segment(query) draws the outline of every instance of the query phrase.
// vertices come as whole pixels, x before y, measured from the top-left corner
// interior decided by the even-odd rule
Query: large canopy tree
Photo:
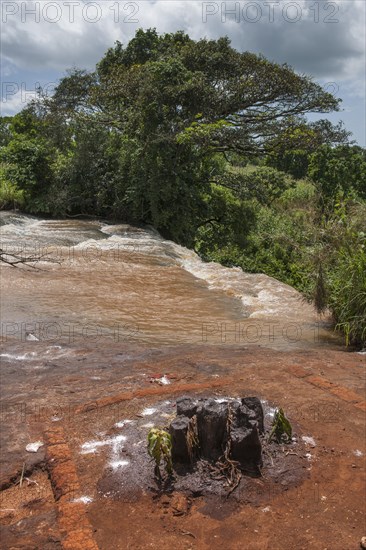
[[[342,139],[346,136],[335,129],[331,133],[329,123],[307,124],[303,116],[309,113],[325,113],[339,109],[339,101],[306,76],[296,74],[289,66],[272,63],[263,57],[247,52],[241,53],[233,49],[228,38],[209,41],[205,39],[196,42],[181,32],[160,36],[153,30],[144,31],[140,30],[125,48],[119,43],[107,53],[97,68],[98,82],[91,95],[89,104],[100,111],[101,119],[129,134],[150,140],[154,136],[179,142],[185,137],[219,151],[233,150],[250,155],[268,152],[275,147],[309,145],[314,141]]]

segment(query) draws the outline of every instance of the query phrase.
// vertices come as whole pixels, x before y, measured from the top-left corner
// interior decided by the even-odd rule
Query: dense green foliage
[[[215,260],[227,265],[237,265],[250,272],[264,272],[287,283],[301,291],[308,299],[314,302],[319,312],[324,312],[327,308],[331,310],[338,328],[345,333],[347,344],[354,343],[365,345],[366,335],[366,203],[353,192],[352,197],[340,192],[332,207],[323,212],[319,202],[319,196],[316,184],[308,180],[298,180],[286,189],[281,196],[268,206],[255,202],[255,216],[244,246],[239,246],[232,241],[225,246],[215,246],[215,229],[210,227],[211,239],[207,239],[207,231],[199,230],[198,248],[206,259]]]
[[[62,79],[52,97],[40,96],[16,116],[0,119],[0,207],[21,207],[30,212],[61,216],[74,215],[97,215],[136,224],[151,224],[165,236],[197,250],[204,258],[272,275],[294,286],[314,299],[320,312],[329,306],[349,341],[361,343],[365,337],[364,264],[364,208],[366,196],[366,152],[360,147],[348,144],[348,134],[341,125],[333,126],[326,120],[311,123],[305,118],[308,113],[325,113],[339,110],[339,101],[306,76],[296,74],[288,65],[278,65],[249,52],[239,53],[231,47],[228,39],[194,41],[182,32],[160,36],[152,29],[138,32],[125,48],[119,41],[105,55],[92,74],[75,68]],[[346,276],[350,285],[341,284]]]

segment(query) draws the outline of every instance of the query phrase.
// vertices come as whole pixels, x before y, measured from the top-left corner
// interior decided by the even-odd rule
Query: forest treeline
[[[196,250],[206,260],[214,260],[252,272],[264,272],[293,286],[314,302],[319,312],[331,309],[337,327],[344,332],[347,344],[365,345],[366,331],[366,150],[354,144],[341,124],[333,125],[327,120],[309,121],[309,113],[327,113],[340,110],[340,101],[307,76],[298,74],[290,66],[277,64],[252,53],[235,51],[227,38],[194,41],[182,32],[160,35],[153,29],[137,31],[135,37],[125,46],[118,42],[108,50],[93,72],[73,68],[61,79],[51,98],[42,92],[16,116],[0,118],[0,208],[16,207],[33,214],[57,216],[91,215],[134,224],[151,224],[165,237]]]

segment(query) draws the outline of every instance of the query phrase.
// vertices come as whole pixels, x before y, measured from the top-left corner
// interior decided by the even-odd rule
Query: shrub
[[[24,195],[23,191],[19,189],[16,185],[7,179],[4,173],[5,171],[3,164],[0,168],[0,209],[14,208],[22,207],[24,204]]]

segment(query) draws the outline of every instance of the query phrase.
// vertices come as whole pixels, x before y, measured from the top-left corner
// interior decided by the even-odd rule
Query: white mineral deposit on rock
[[[39,449],[41,447],[45,444],[44,443],[40,441],[35,441],[37,442],[29,443],[26,447],[26,451],[29,452],[36,453]]]

